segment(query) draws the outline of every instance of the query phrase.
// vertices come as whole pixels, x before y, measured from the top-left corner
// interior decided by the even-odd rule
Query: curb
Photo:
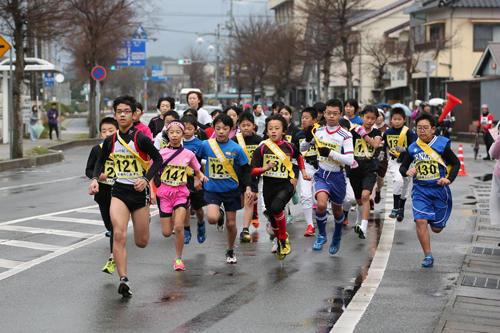
[[[7,161],[0,162],[0,172],[16,169],[25,168],[37,167],[41,166],[60,162],[64,160],[64,155],[63,150],[69,149],[81,146],[95,145],[102,141],[101,139],[84,139],[82,140],[76,140],[54,145],[46,148],[51,151],[51,153],[43,155],[27,158],[16,159]]]

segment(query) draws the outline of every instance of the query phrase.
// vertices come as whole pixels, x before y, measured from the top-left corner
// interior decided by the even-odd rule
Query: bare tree
[[[364,65],[366,70],[370,73],[372,73],[376,82],[376,87],[381,90],[378,102],[384,102],[385,92],[384,76],[388,73],[387,69],[389,64],[396,58],[395,42],[384,37],[377,39],[367,35],[366,41],[363,44],[363,50],[366,55],[369,56],[369,60]]]
[[[198,88],[203,91],[207,86],[209,80],[206,72],[205,71],[205,67],[207,64],[207,60],[205,55],[201,51],[197,50],[190,45],[182,54],[183,58],[191,59],[192,61],[191,65],[184,65],[184,74],[187,74],[189,77],[189,81],[190,87],[194,88]]]
[[[97,65],[110,66],[117,57],[123,39],[131,38],[135,24],[135,15],[136,1],[132,0],[66,0],[67,15],[72,19],[66,28],[71,29],[71,35],[66,39],[65,48],[71,52],[73,57],[73,63],[81,79],[90,82],[89,108],[89,137],[95,137],[97,130],[95,126],[95,114],[91,111],[95,109],[96,83],[91,77],[91,69]]]
[[[31,42],[28,46],[28,40],[33,40],[35,32],[37,39],[47,40],[56,36],[58,32],[54,23],[63,18],[64,10],[64,0],[39,1],[19,0],[2,0],[0,3],[0,29],[4,34],[13,38],[14,42],[13,47],[16,55],[15,64],[15,69],[13,80],[13,104],[14,108],[13,125],[13,158],[23,158],[23,119],[21,99],[21,85],[25,77],[25,59],[26,50],[32,48]]]

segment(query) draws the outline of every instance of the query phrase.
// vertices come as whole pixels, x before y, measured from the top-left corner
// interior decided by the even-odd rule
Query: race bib
[[[360,158],[371,158],[374,156],[375,148],[368,144],[366,145],[367,147],[368,156],[366,156],[361,139],[356,139],[354,152],[354,156]]]
[[[280,161],[279,157],[273,154],[264,154],[264,165],[268,165],[269,162],[272,161],[276,162],[276,165],[271,169],[263,173],[265,174],[262,175],[269,177],[285,179],[289,178],[288,177],[288,172],[285,165]]]
[[[114,162],[110,160],[106,160],[105,164],[105,168],[104,173],[108,175],[108,178],[105,180],[100,182],[105,184],[112,185],[114,184],[115,171],[114,166]]]
[[[258,146],[259,145],[247,145],[246,147],[248,152],[250,156],[250,158],[252,158],[254,153]]]
[[[187,166],[177,165],[167,165],[167,167],[165,167],[164,171],[161,177],[162,182],[167,185],[174,186],[178,186],[187,183],[187,176],[186,178],[187,171]]]
[[[337,144],[332,143],[320,140],[318,140],[320,144],[321,147],[325,147],[335,151],[335,152],[339,153],[338,146]],[[318,155],[317,160],[322,162],[331,163],[336,163],[333,159],[329,157],[325,157]]]
[[[209,177],[209,178],[216,179],[231,179],[231,175],[227,172],[218,158],[216,158],[208,157]],[[229,163],[233,164],[234,159],[230,158],[232,159],[228,159]]]
[[[317,156],[318,154],[318,153],[316,145],[311,145],[308,151],[306,152],[305,157]],[[299,139],[299,147],[300,145],[300,144],[306,139]]]
[[[163,148],[167,147],[168,144],[169,143],[163,140],[161,140],[161,149],[165,149]]]
[[[395,149],[398,143],[399,135],[387,135],[387,143],[390,149]],[[407,139],[406,136],[404,142],[403,147],[407,147]]]
[[[416,167],[418,171],[417,176],[416,176],[418,180],[424,181],[435,180],[440,178],[439,163],[433,160],[420,160],[415,163],[415,167]]]
[[[142,167],[139,165],[135,156],[131,154],[121,154],[113,153],[114,167],[116,177],[121,178],[128,178],[126,179],[134,178],[138,178],[143,176]]]
[[[285,139],[289,142],[291,143],[292,141],[292,135],[285,135]]]

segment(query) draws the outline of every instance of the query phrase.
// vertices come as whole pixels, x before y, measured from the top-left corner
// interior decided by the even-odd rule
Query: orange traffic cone
[[[461,164],[460,169],[458,175],[459,176],[468,176],[468,175],[465,171],[464,165],[463,150],[462,144],[460,144],[459,147],[458,153],[458,157],[459,159]]]

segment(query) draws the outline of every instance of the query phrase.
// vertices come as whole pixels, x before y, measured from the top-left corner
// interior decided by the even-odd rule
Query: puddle
[[[470,202],[460,203],[463,205],[476,205],[477,203],[477,201],[473,201],[475,202]]]
[[[493,174],[486,174],[482,176],[479,176],[473,178],[480,180],[481,181],[491,181],[493,176]]]

